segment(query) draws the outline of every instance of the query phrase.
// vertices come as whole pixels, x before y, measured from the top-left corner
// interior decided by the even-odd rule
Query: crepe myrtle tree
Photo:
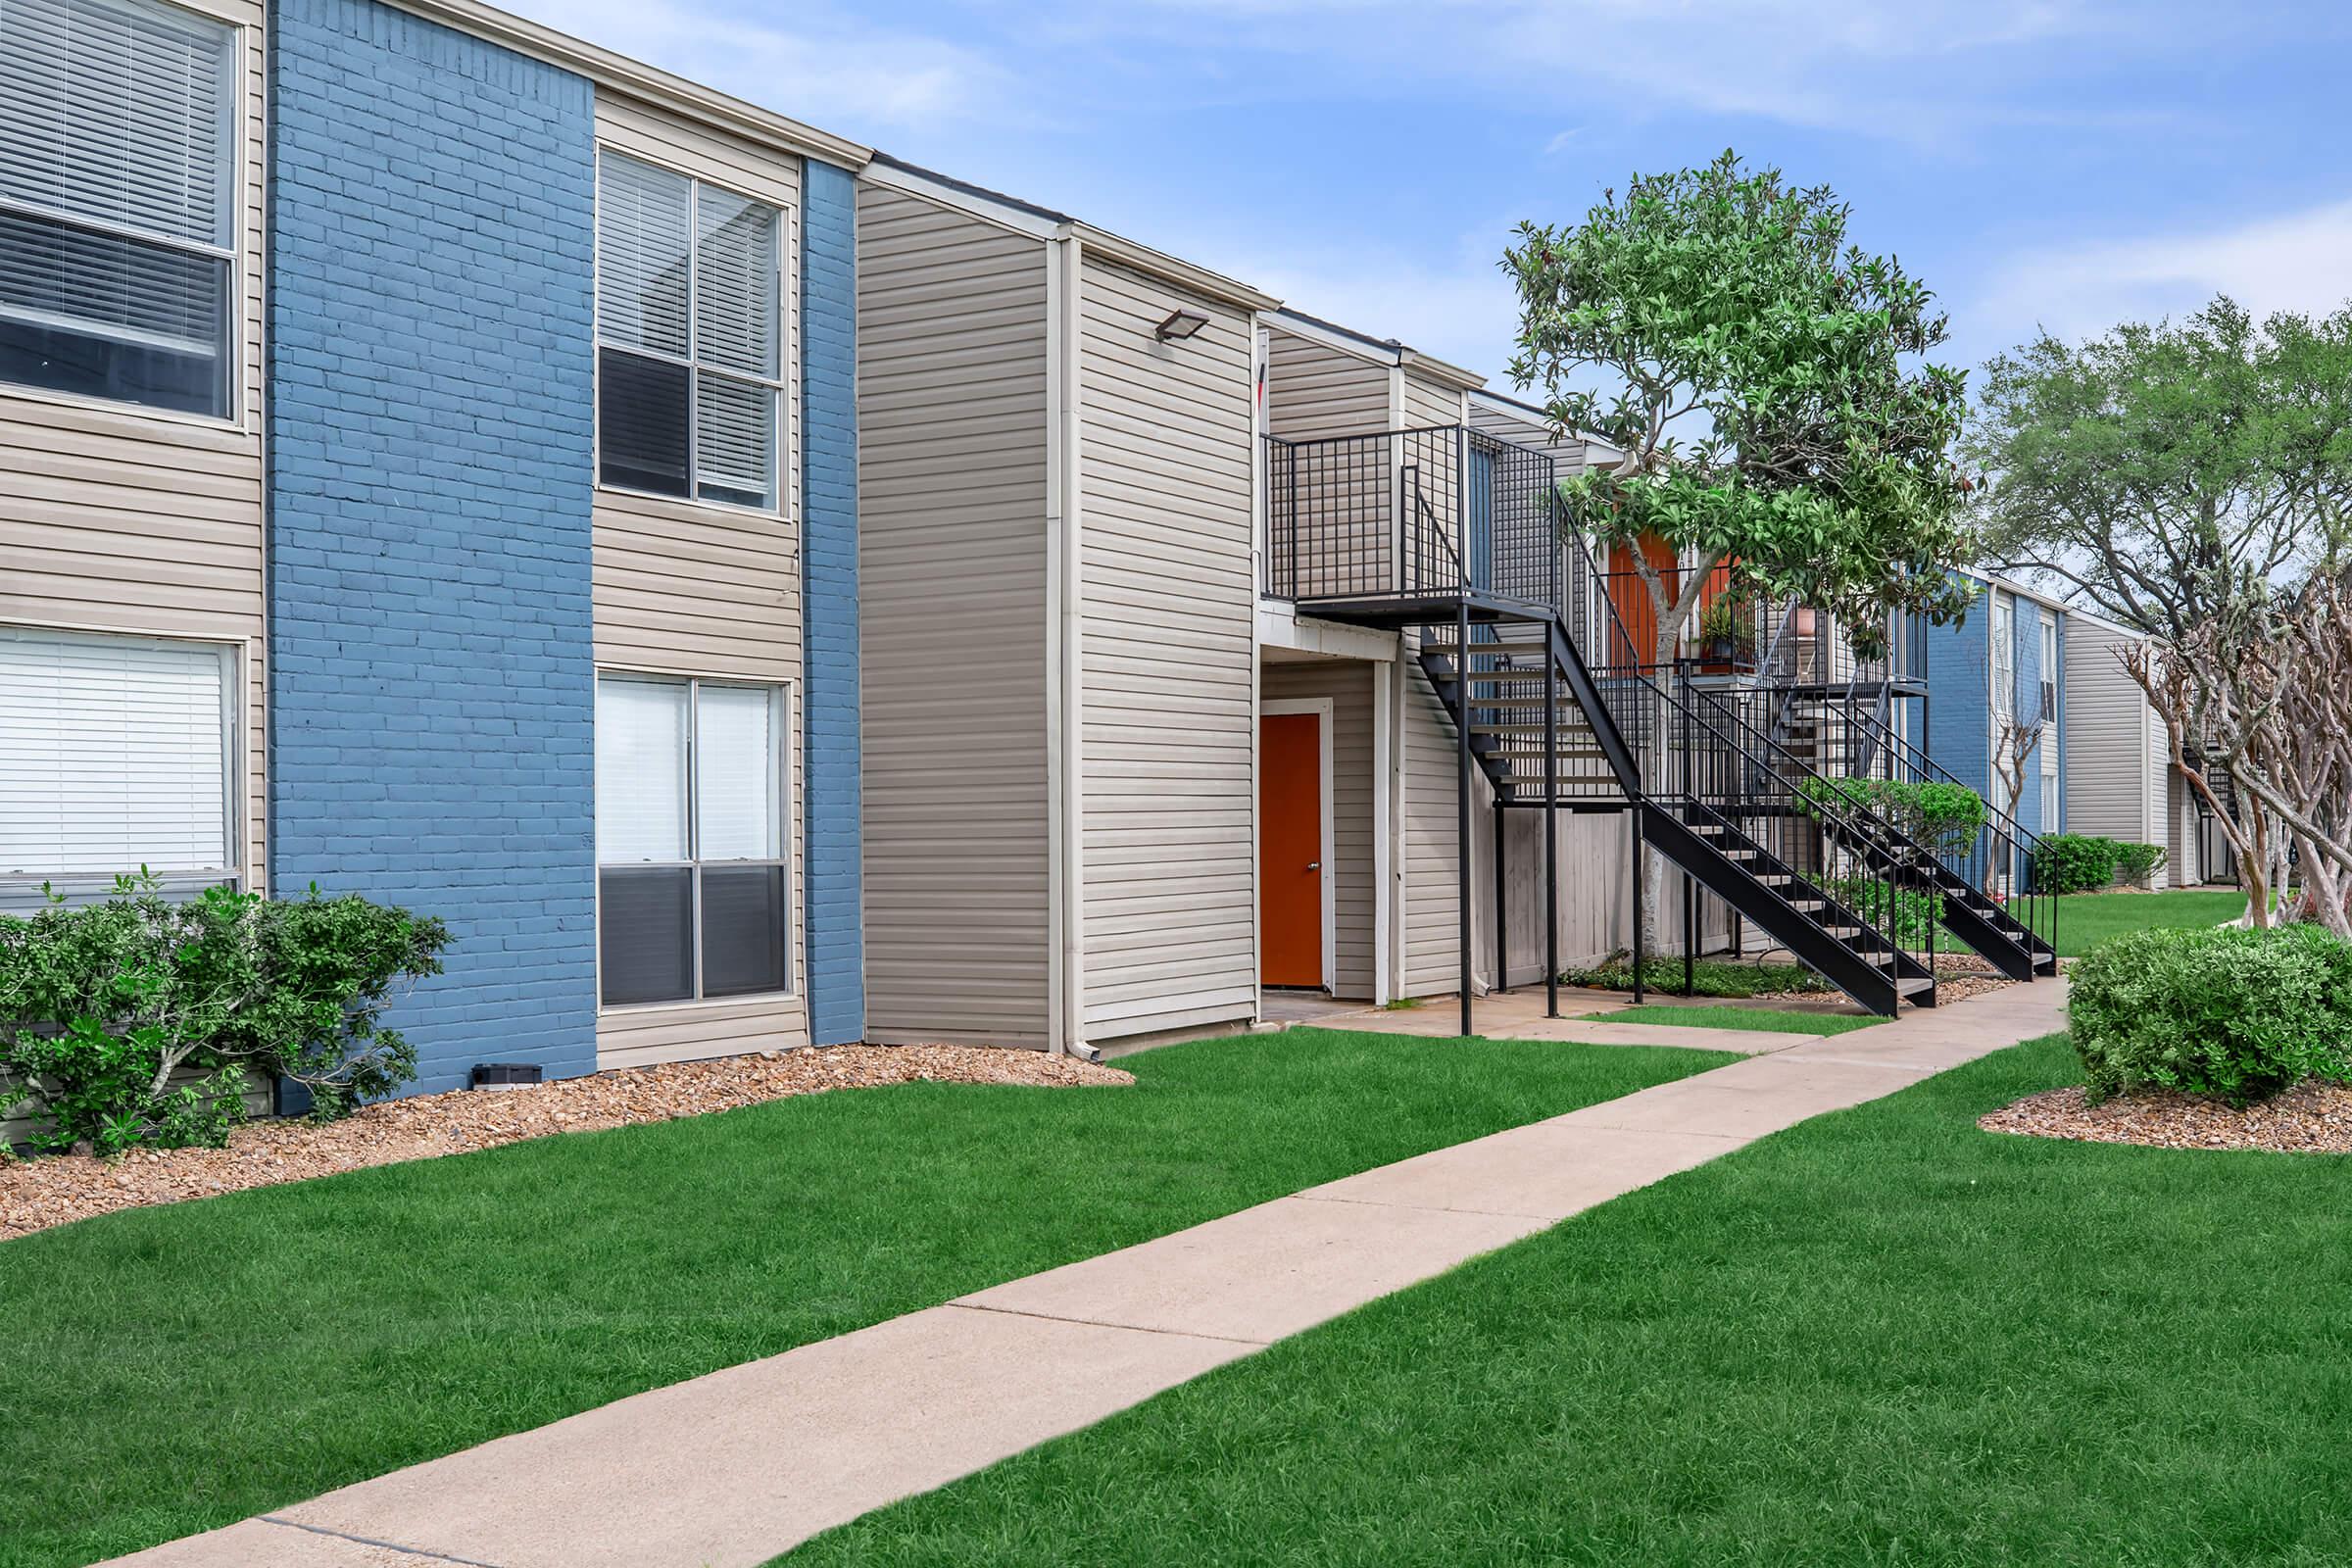
[[[1865,657],[1881,652],[1891,611],[1947,622],[1964,612],[1969,594],[1950,569],[1973,564],[1966,479],[1948,454],[1965,416],[1964,373],[1927,361],[1948,329],[1930,290],[1894,261],[1847,244],[1850,209],[1826,186],[1800,188],[1727,152],[1704,168],[1635,177],[1621,195],[1611,188],[1577,225],[1521,224],[1503,262],[1516,283],[1523,315],[1510,370],[1519,387],[1538,389],[1555,423],[1599,437],[1622,455],[1564,483],[1569,519],[1602,546],[1623,545],[1638,564],[1655,613],[1655,662],[1669,662],[1716,566],[1728,564],[1750,590],[1830,611]],[[1644,534],[1663,542],[1686,568],[1672,581],[1640,546]]]

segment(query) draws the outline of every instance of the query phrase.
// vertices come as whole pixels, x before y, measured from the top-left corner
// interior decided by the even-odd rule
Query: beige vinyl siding
[[[1253,809],[1255,647],[1251,543],[1251,322],[1245,314],[1090,258],[1081,267],[1081,753],[1085,1037],[1100,1039],[1255,1016]],[[1210,323],[1188,341],[1160,343],[1152,327],[1179,306],[1207,314]]]
[[[1390,367],[1285,331],[1277,324],[1269,327],[1267,424],[1272,434],[1290,439],[1354,434],[1390,428]]]
[[[2065,780],[2068,831],[2133,841],[2162,842],[2160,813],[2150,814],[2149,729],[2158,726],[2142,693],[2123,667],[2117,655],[2133,641],[2126,632],[2107,632],[2079,616],[2065,641],[2064,665],[2067,696]]]
[[[1416,659],[1408,659],[1400,665],[1404,684],[1401,730],[1403,757],[1403,887],[1401,904],[1404,948],[1401,994],[1408,996],[1451,994],[1458,990],[1457,813],[1458,755],[1456,728]],[[1473,777],[1474,835],[1489,832],[1480,779]]]
[[[1317,659],[1267,662],[1260,669],[1260,700],[1326,699],[1332,700],[1332,892],[1334,912],[1332,985],[1334,996],[1370,1000],[1376,991],[1376,901],[1373,665],[1362,661]]]
[[[1041,241],[913,196],[867,184],[859,188],[858,280],[863,841],[868,1038],[883,1042],[945,1040],[1044,1048],[1050,1043],[1051,963],[1047,662],[1047,248]]]
[[[247,886],[261,888],[266,866],[267,780],[266,550],[262,437],[266,34],[263,7],[240,0],[200,1],[191,8],[241,25],[235,311],[236,419],[214,421],[0,386],[0,621],[28,626],[174,637],[235,645],[242,663],[242,790],[238,850]]]
[[[1273,545],[1286,554],[1274,581],[1290,581],[1298,597],[1386,590],[1391,582],[1395,455],[1384,441],[1311,446],[1268,460]],[[1276,437],[1321,443],[1327,438],[1373,434],[1391,429],[1392,368],[1273,327],[1268,336],[1268,430]],[[1291,517],[1299,519],[1294,551]]]
[[[1587,447],[1583,440],[1574,436],[1556,442],[1550,439],[1550,429],[1540,417],[1497,407],[1475,396],[1468,398],[1468,422],[1473,429],[1496,438],[1552,454],[1561,478],[1582,471],[1586,464]]]
[[[1404,423],[1407,428],[1457,425],[1463,423],[1463,395],[1459,388],[1427,380],[1414,374],[1408,367],[1403,378]]]
[[[808,1043],[803,934],[805,853],[801,738],[803,641],[797,460],[779,458],[780,509],[774,513],[597,487],[593,509],[592,585],[595,658],[600,668],[792,684],[791,952],[792,995],[633,1006],[599,1013],[598,1066],[610,1068],[798,1046]],[[595,108],[599,143],[775,204],[784,210],[783,357],[790,369],[779,442],[782,454],[798,455],[798,162],[601,91]]]

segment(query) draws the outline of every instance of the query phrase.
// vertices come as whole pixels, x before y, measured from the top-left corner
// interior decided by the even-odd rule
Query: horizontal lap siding
[[[2144,695],[2119,662],[2118,655],[2132,640],[2120,634],[2103,634],[2085,621],[2073,626],[2065,649],[2067,826],[2071,832],[2140,842],[2158,834],[2147,810],[2147,708]]]
[[[262,441],[266,35],[259,4],[229,4],[204,9],[242,26],[236,304],[236,422],[217,424],[140,413],[127,405],[86,404],[0,392],[0,623],[165,636],[237,644],[243,664],[240,859],[251,887],[266,880],[267,771],[266,557]]]
[[[1299,597],[1387,590],[1393,569],[1394,454],[1388,441],[1325,442],[1324,438],[1377,434],[1391,428],[1391,368],[1283,331],[1277,324],[1268,331],[1268,430],[1277,437],[1316,443],[1287,453],[1278,448],[1269,461],[1269,502],[1274,512],[1273,546],[1285,558],[1272,564],[1275,583],[1289,583]]]
[[[1277,324],[1269,330],[1268,425],[1273,435],[1297,439],[1381,431],[1390,427],[1389,367],[1287,332]]]
[[[791,368],[780,444],[784,504],[777,514],[598,488],[594,504],[593,594],[595,654],[599,666],[795,684],[795,728],[805,710],[800,506],[798,363],[799,162],[602,91],[595,106],[598,142],[780,206],[784,211],[783,363]],[[792,745],[792,938],[794,996],[637,1006],[601,1011],[598,1029],[598,1065],[612,1068],[808,1044],[802,922],[805,918],[805,748]]]
[[[1261,669],[1261,700],[1328,698],[1333,702],[1332,727],[1333,951],[1333,991],[1338,997],[1372,999],[1376,988],[1375,759],[1373,745],[1373,665],[1360,660],[1266,662]]]
[[[1047,675],[1047,269],[1044,243],[904,193],[866,185],[859,193],[858,294],[863,859],[868,1037],[881,1041],[952,1040],[1043,1048],[1050,1041],[1051,960]]]
[[[1402,993],[1409,996],[1450,994],[1458,990],[1458,753],[1456,728],[1416,659],[1404,664],[1403,737],[1403,912],[1405,945]],[[1473,778],[1474,836],[1490,830],[1477,779]]]
[[[1250,323],[1246,316],[1091,260],[1082,273],[1082,727],[1085,1034],[1098,1039],[1254,1016],[1256,991],[1252,859],[1254,742],[1250,481]],[[1188,341],[1160,343],[1152,328],[1179,306],[1209,315],[1210,324]]]

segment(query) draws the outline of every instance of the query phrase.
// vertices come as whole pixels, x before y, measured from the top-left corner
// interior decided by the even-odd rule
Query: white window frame
[[[2058,697],[2059,685],[2057,621],[2046,612],[2037,612],[2040,655],[2039,687],[2047,692],[2047,700],[2042,702],[2041,721],[2045,737],[2054,736],[2058,717]],[[2055,761],[2045,763],[2045,770],[2055,770]]]
[[[246,104],[249,91],[249,25],[205,4],[177,3],[173,0],[132,0],[154,9],[182,12],[224,29],[227,36],[229,88],[225,160],[228,244],[223,246],[154,233],[99,219],[67,213],[0,196],[0,211],[178,250],[225,262],[222,343],[223,414],[216,415],[168,408],[0,379],[0,396],[122,413],[145,418],[243,430],[246,426],[244,364],[248,331],[244,289],[245,258]]]
[[[687,858],[683,860],[611,862],[617,869],[691,869],[688,908],[692,924],[693,995],[682,998],[612,1004],[605,1002],[602,984],[602,874],[607,868],[600,852],[595,856],[597,988],[599,1012],[622,1013],[651,1009],[720,1006],[797,1000],[801,994],[799,912],[802,894],[797,858],[797,796],[793,787],[797,762],[798,682],[745,677],[683,675],[670,671],[598,665],[595,680],[628,680],[684,687],[686,694],[684,795]],[[768,691],[778,715],[777,732],[779,858],[703,861],[699,857],[701,830],[698,789],[699,691],[704,686]],[[736,993],[719,997],[704,996],[701,871],[705,864],[726,867],[780,866],[785,874],[783,986],[780,990]]]
[[[58,641],[117,647],[139,647],[210,652],[220,661],[221,791],[223,866],[177,868],[159,873],[169,883],[191,888],[223,884],[241,889],[247,887],[244,772],[246,645],[241,641],[118,633],[24,623],[0,623],[0,640],[31,642]],[[0,868],[0,908],[22,909],[39,899],[44,882],[74,902],[112,892],[112,874],[19,871]],[[123,865],[121,872],[135,872],[137,865]]]
[[[679,164],[647,156],[642,150],[597,140],[592,212],[592,282],[595,321],[592,346],[592,475],[599,491],[789,520],[794,513],[789,456],[793,446],[792,333],[787,318],[795,307],[791,289],[796,213],[789,203],[707,176]],[[706,186],[773,210],[777,213],[776,374],[770,379],[727,367],[711,367],[713,374],[766,387],[777,399],[770,455],[773,505],[765,507],[700,495],[697,390],[704,368],[692,352],[700,345],[695,283],[701,191]],[[677,175],[689,181],[685,316],[688,326],[689,355],[680,358],[636,345],[606,342],[603,329],[602,175],[605,157],[617,156]],[[688,493],[683,496],[607,481],[602,474],[602,365],[606,348],[688,370]]]

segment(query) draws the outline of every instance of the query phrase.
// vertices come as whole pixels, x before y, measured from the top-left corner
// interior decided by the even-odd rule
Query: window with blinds
[[[234,239],[236,28],[150,0],[0,0],[0,381],[221,417],[232,410],[230,332]]]
[[[608,149],[600,152],[598,223],[599,461],[601,482],[631,489],[771,510],[777,506],[781,396],[781,210]]]
[[[782,687],[613,673],[599,676],[596,720],[596,800],[601,994],[608,1006],[781,992],[789,989],[788,689]]]
[[[0,901],[19,906],[38,900],[41,882],[55,882],[62,891],[103,891],[117,875],[147,867],[172,885],[195,887],[234,880],[235,659],[226,646],[0,629]]]

